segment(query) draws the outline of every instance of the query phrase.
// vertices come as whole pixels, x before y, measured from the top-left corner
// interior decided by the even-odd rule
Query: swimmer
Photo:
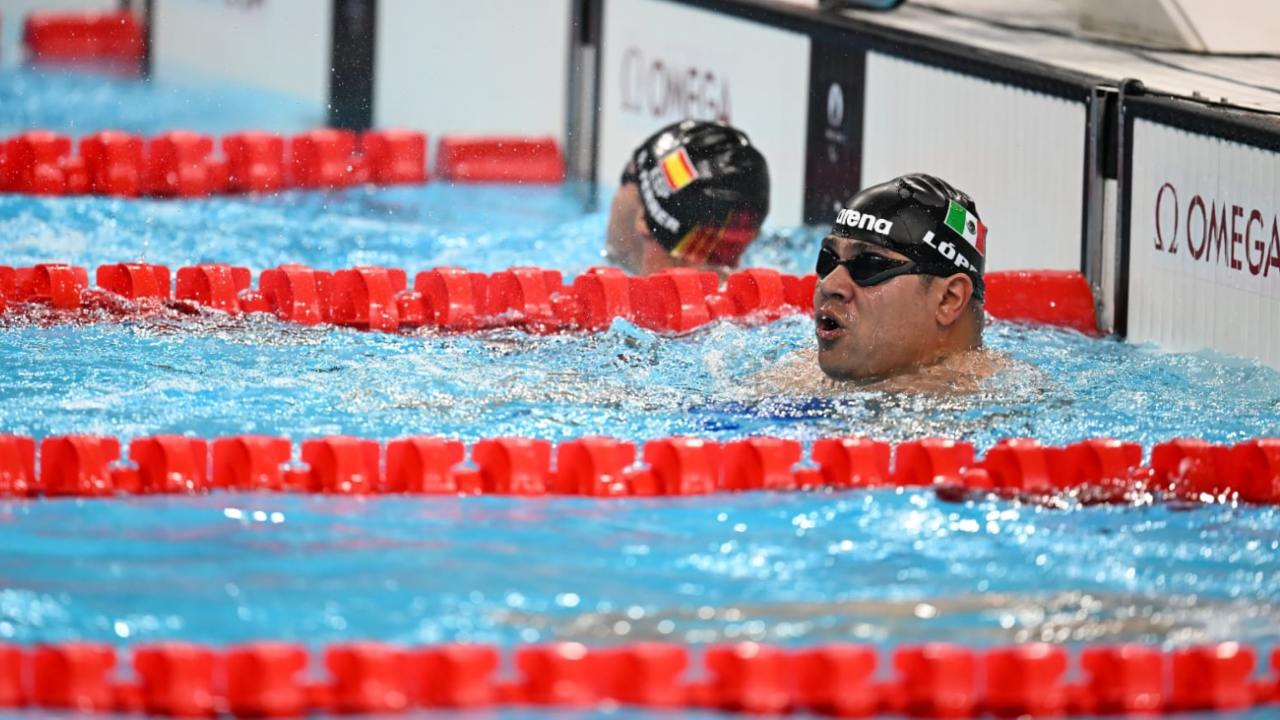
[[[757,237],[769,207],[769,177],[765,159],[742,132],[723,123],[686,120],[662,128],[639,146],[625,169],[611,206],[604,256],[633,274],[646,274],[672,267],[689,267],[726,274],[736,267],[747,246]]]
[[[814,302],[818,366],[832,380],[909,389],[919,383],[966,386],[994,371],[1001,358],[982,349],[984,284],[983,277],[986,232],[971,198],[942,180],[926,174],[910,174],[860,191],[840,210],[818,254],[816,269],[818,278]]]

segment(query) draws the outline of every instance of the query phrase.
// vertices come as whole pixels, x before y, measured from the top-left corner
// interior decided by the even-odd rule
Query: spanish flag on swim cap
[[[655,239],[674,256],[695,262],[729,266],[736,265],[741,255],[758,234],[769,209],[769,176],[765,159],[741,131],[719,122],[685,120],[663,128],[646,140],[633,154],[631,170],[623,177],[635,180],[640,190],[646,223]]]
[[[697,173],[685,147],[681,147],[663,157],[660,163],[664,177],[673,191],[678,191],[687,186],[697,178]]]

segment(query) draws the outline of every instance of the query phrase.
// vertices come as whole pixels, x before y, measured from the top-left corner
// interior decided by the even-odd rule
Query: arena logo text
[[[869,230],[884,236],[888,236],[892,230],[893,222],[887,219],[881,218],[855,210],[846,208],[839,211],[835,223],[844,225],[854,229],[862,229]]]
[[[623,55],[621,67],[621,89],[622,109],[632,113],[647,113],[656,118],[697,118],[731,122],[729,77],[707,68],[669,63],[658,57],[648,58],[637,47],[629,47]]]
[[[1218,265],[1255,276],[1270,277],[1273,272],[1280,281],[1280,219],[1275,212],[1267,212],[1199,194],[1181,195],[1175,185],[1165,181],[1156,193],[1155,201],[1154,250],[1174,255],[1186,254],[1196,261]]]

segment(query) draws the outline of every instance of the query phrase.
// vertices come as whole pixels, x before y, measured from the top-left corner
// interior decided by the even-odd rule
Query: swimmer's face
[[[937,312],[941,297],[937,285],[918,275],[901,275],[869,288],[857,285],[843,266],[838,266],[825,277],[819,279],[815,292],[815,333],[817,337],[819,365],[825,374],[836,380],[873,380],[928,362],[936,356],[942,340],[937,321]],[[905,256],[881,246],[852,239],[829,236],[823,240],[824,247],[832,251],[843,261],[862,253],[874,253],[893,260],[907,260]]]
[[[638,188],[635,183],[628,182],[621,185],[614,197],[611,205],[604,253],[606,258],[632,273],[639,273],[644,264],[645,247],[649,232],[643,218],[642,203]]]

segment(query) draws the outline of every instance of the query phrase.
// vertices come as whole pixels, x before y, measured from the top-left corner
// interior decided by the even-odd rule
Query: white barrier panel
[[[862,183],[864,187],[910,172],[927,172],[941,177],[972,196],[989,231],[986,270],[1035,269],[1080,270],[1084,205],[1084,167],[1087,113],[1084,101],[1073,101],[904,60],[871,51],[867,55],[864,109]]]
[[[420,128],[434,135],[449,133],[496,133],[562,136],[565,126],[570,0],[468,0],[464,2],[423,2],[419,0],[379,0],[377,14],[374,107],[374,126]]]
[[[21,63],[24,59],[24,49],[22,45],[22,35],[26,17],[32,12],[99,11],[114,11],[120,8],[119,0],[0,0],[0,66],[7,66]]]
[[[209,0],[154,0],[152,20],[152,71],[157,80],[187,82],[193,78],[232,82],[285,94],[325,107],[328,102],[333,3],[329,0],[266,0],[217,2]]]
[[[1178,129],[1141,119],[1134,119],[1129,232],[1128,337],[1134,341],[1152,340],[1171,350],[1196,350],[1206,348],[1257,358],[1274,367],[1280,367],[1280,159],[1278,153]]]
[[[659,0],[609,0],[604,4],[597,176],[604,185],[614,183],[637,145],[661,126],[686,117],[724,120],[744,130],[768,161],[771,181],[771,206],[768,225],[795,225],[802,222],[809,64],[809,36]]]

